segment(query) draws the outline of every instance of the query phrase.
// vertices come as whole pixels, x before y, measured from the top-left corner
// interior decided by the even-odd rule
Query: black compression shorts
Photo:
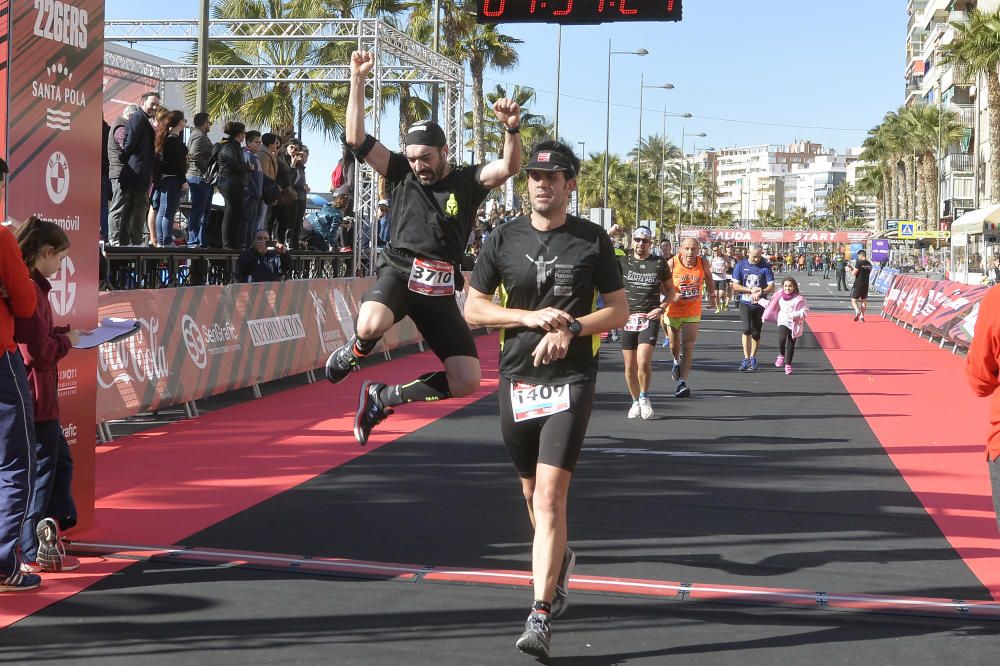
[[[858,281],[856,280],[852,288],[851,298],[856,299],[867,299],[869,294],[869,284],[865,281]]]
[[[620,339],[621,343],[621,348],[625,350],[636,350],[640,344],[655,345],[657,341],[660,330],[660,323],[658,319],[649,320],[649,324],[643,331],[634,331],[622,330]]]
[[[383,265],[378,270],[375,284],[362,300],[380,302],[391,310],[396,324],[406,316],[410,316],[430,348],[442,361],[453,356],[466,356],[478,358],[477,349],[473,337],[454,296],[429,296],[410,291],[408,287],[408,276],[388,265]]]
[[[520,477],[531,478],[535,476],[537,463],[543,463],[573,472],[582,447],[594,402],[596,385],[592,382],[570,386],[570,407],[567,411],[515,423],[511,401],[511,381],[501,376],[499,387],[502,436],[509,455]]]
[[[743,334],[748,334],[755,340],[760,340],[763,323],[763,319],[764,307],[757,305],[752,305],[745,302],[741,301],[739,305],[740,316]]]

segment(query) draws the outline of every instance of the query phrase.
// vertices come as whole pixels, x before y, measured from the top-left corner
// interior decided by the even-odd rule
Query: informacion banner
[[[679,238],[690,237],[698,238],[701,242],[713,242],[717,241],[757,243],[764,242],[789,243],[843,243],[862,242],[866,241],[871,237],[871,233],[867,231],[840,231],[828,232],[824,231],[759,229],[751,230],[725,229],[681,228],[679,234]]]
[[[325,280],[310,280],[169,289],[107,292],[100,295],[100,316],[138,320],[140,332],[116,343],[100,345],[98,359],[97,422],[109,421],[322,367],[330,353],[344,344],[354,332],[354,324],[363,295],[373,286],[374,277]],[[407,316],[383,336],[374,354],[421,342],[421,335]],[[465,291],[455,293],[460,308],[464,307]]]
[[[6,157],[10,168],[6,215],[18,223],[33,215],[64,227],[72,246],[52,282],[51,303],[56,323],[89,330],[96,326],[97,320],[101,171],[104,0],[26,0],[10,4],[0,16],[9,21],[7,71]],[[61,422],[74,458],[74,496],[80,512],[81,528],[92,520],[95,440],[96,358],[95,350],[74,350],[60,362],[59,389]]]

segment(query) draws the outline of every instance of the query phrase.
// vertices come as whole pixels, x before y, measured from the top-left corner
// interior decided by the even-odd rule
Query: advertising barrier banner
[[[53,288],[49,295],[56,323],[87,330],[96,326],[98,302],[98,245],[100,229],[101,154],[104,0],[43,1],[10,3],[0,16],[10,22],[5,74],[7,79],[6,156],[10,170],[6,201],[8,217],[20,222],[33,215],[58,224],[66,231],[72,247],[52,281]],[[74,459],[73,493],[79,508],[79,522],[82,528],[92,520],[95,441],[95,351],[74,350],[60,362],[59,389],[61,423]]]
[[[934,280],[908,275],[898,275],[892,283],[885,300],[883,310],[884,315],[967,348],[970,344],[979,302],[989,288],[982,285],[971,285],[945,280]]]
[[[372,287],[374,277],[324,280],[309,280],[152,290],[131,290],[100,294],[100,317],[119,317],[139,320],[141,332],[118,342],[100,346],[98,356],[97,423],[117,419],[315,369],[322,366],[329,354],[350,339],[363,295]],[[373,354],[420,342],[422,338],[408,316],[392,328],[382,339]],[[464,305],[465,292],[459,292],[455,297]]]

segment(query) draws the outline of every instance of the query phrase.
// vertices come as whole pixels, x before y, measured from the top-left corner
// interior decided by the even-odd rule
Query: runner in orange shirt
[[[702,292],[711,282],[711,269],[706,259],[700,256],[700,241],[688,236],[681,241],[678,253],[668,263],[675,288],[673,298],[664,316],[664,321],[671,329],[671,352],[673,356],[672,378],[678,382],[674,397],[682,398],[691,396],[687,382],[692,364],[694,346],[697,339],[702,313]],[[716,308],[716,292],[709,288],[709,306]]]

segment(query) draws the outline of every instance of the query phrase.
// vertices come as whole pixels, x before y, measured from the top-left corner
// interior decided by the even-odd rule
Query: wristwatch
[[[505,132],[509,134],[519,134],[520,132],[520,126],[516,127],[505,127]]]
[[[582,330],[582,325],[579,321],[574,318],[568,325],[567,328],[573,337],[579,336]]]

